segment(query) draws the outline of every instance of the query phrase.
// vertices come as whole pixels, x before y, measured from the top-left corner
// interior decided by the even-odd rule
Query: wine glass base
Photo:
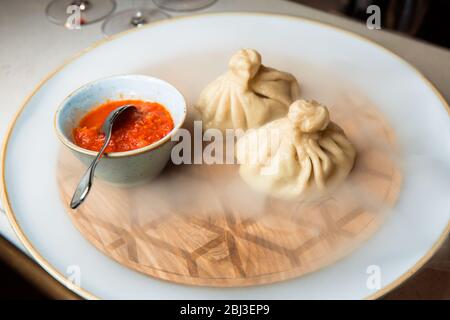
[[[218,0],[152,0],[159,8],[170,11],[181,12],[186,12],[199,10],[204,9],[214,4]]]
[[[102,31],[105,36],[111,36],[118,33],[131,29],[140,27],[149,23],[169,18],[171,17],[166,13],[157,9],[152,9],[136,8],[118,12],[111,16],[103,22],[102,27]]]
[[[80,7],[81,21],[81,25],[85,25],[95,23],[105,18],[111,14],[116,8],[116,2],[113,0],[86,0],[84,1],[78,1],[83,4]],[[69,17],[70,13],[67,13],[67,9],[68,7],[77,3],[77,1],[73,0],[53,0],[47,5],[46,10],[46,15],[51,22],[60,25],[65,25]]]

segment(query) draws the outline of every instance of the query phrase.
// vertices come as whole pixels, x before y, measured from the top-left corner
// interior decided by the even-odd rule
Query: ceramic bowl
[[[157,102],[165,106],[170,113],[174,122],[174,129],[162,139],[145,147],[130,151],[109,153],[99,163],[95,172],[96,177],[114,184],[125,185],[135,184],[155,177],[161,172],[169,160],[174,142],[170,139],[182,125],[186,116],[186,103],[184,97],[174,86],[160,79],[142,75],[120,75],[97,80],[85,85],[69,95],[61,104],[56,112],[54,122],[56,133],[61,142],[67,147],[87,166],[91,163],[97,153],[80,147],[75,144],[73,138],[73,130],[78,124],[82,117],[93,108],[109,100],[121,100],[132,99],[152,101]]]

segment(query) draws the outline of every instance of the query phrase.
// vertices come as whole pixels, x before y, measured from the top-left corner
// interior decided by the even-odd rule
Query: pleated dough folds
[[[254,49],[241,49],[230,59],[228,71],[204,88],[199,97],[196,107],[200,114],[204,129],[215,128],[225,131],[225,129],[241,129],[245,130],[258,127],[268,122],[286,115],[289,105],[300,96],[300,86],[293,75],[267,67],[261,64],[261,55]]]
[[[315,101],[297,100],[290,106],[287,117],[275,120],[257,129],[247,131],[244,136],[239,139],[236,146],[236,154],[240,167],[240,175],[252,188],[279,198],[289,199],[310,196],[318,196],[325,193],[345,180],[354,165],[356,151],[341,128],[330,120],[329,111],[325,106]]]

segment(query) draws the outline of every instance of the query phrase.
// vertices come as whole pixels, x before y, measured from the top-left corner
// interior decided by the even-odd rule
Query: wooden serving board
[[[275,282],[299,276],[316,270],[338,260],[356,248],[378,228],[396,201],[400,188],[401,176],[396,157],[395,136],[387,123],[375,112],[360,108],[358,112],[348,113],[352,118],[333,113],[333,119],[342,126],[357,149],[357,159],[354,168],[345,184],[328,197],[313,203],[277,200],[254,192],[240,179],[237,165],[189,165],[177,166],[169,165],[159,178],[145,185],[131,188],[117,188],[97,180],[87,201],[75,211],[68,208],[68,213],[83,236],[102,252],[123,265],[140,272],[157,278],[184,284],[222,287],[255,285]],[[85,169],[72,154],[65,150],[60,155],[57,175],[63,201],[67,206],[79,178]]]

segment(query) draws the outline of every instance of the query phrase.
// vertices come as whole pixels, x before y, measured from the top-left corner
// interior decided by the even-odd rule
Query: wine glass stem
[[[71,4],[71,5],[75,5],[79,7],[81,11],[84,11],[88,9],[91,5],[89,1],[85,0],[74,0]]]
[[[143,4],[142,1],[137,0],[133,0],[132,3],[133,8],[136,9],[136,13],[135,14],[131,19],[130,24],[134,27],[139,27],[147,23],[147,21],[144,17],[143,12],[142,14],[141,8],[143,8]]]
[[[131,18],[131,23],[134,27],[138,27],[143,25],[147,23],[146,19],[143,16],[141,11],[139,10],[138,10],[135,15]]]

